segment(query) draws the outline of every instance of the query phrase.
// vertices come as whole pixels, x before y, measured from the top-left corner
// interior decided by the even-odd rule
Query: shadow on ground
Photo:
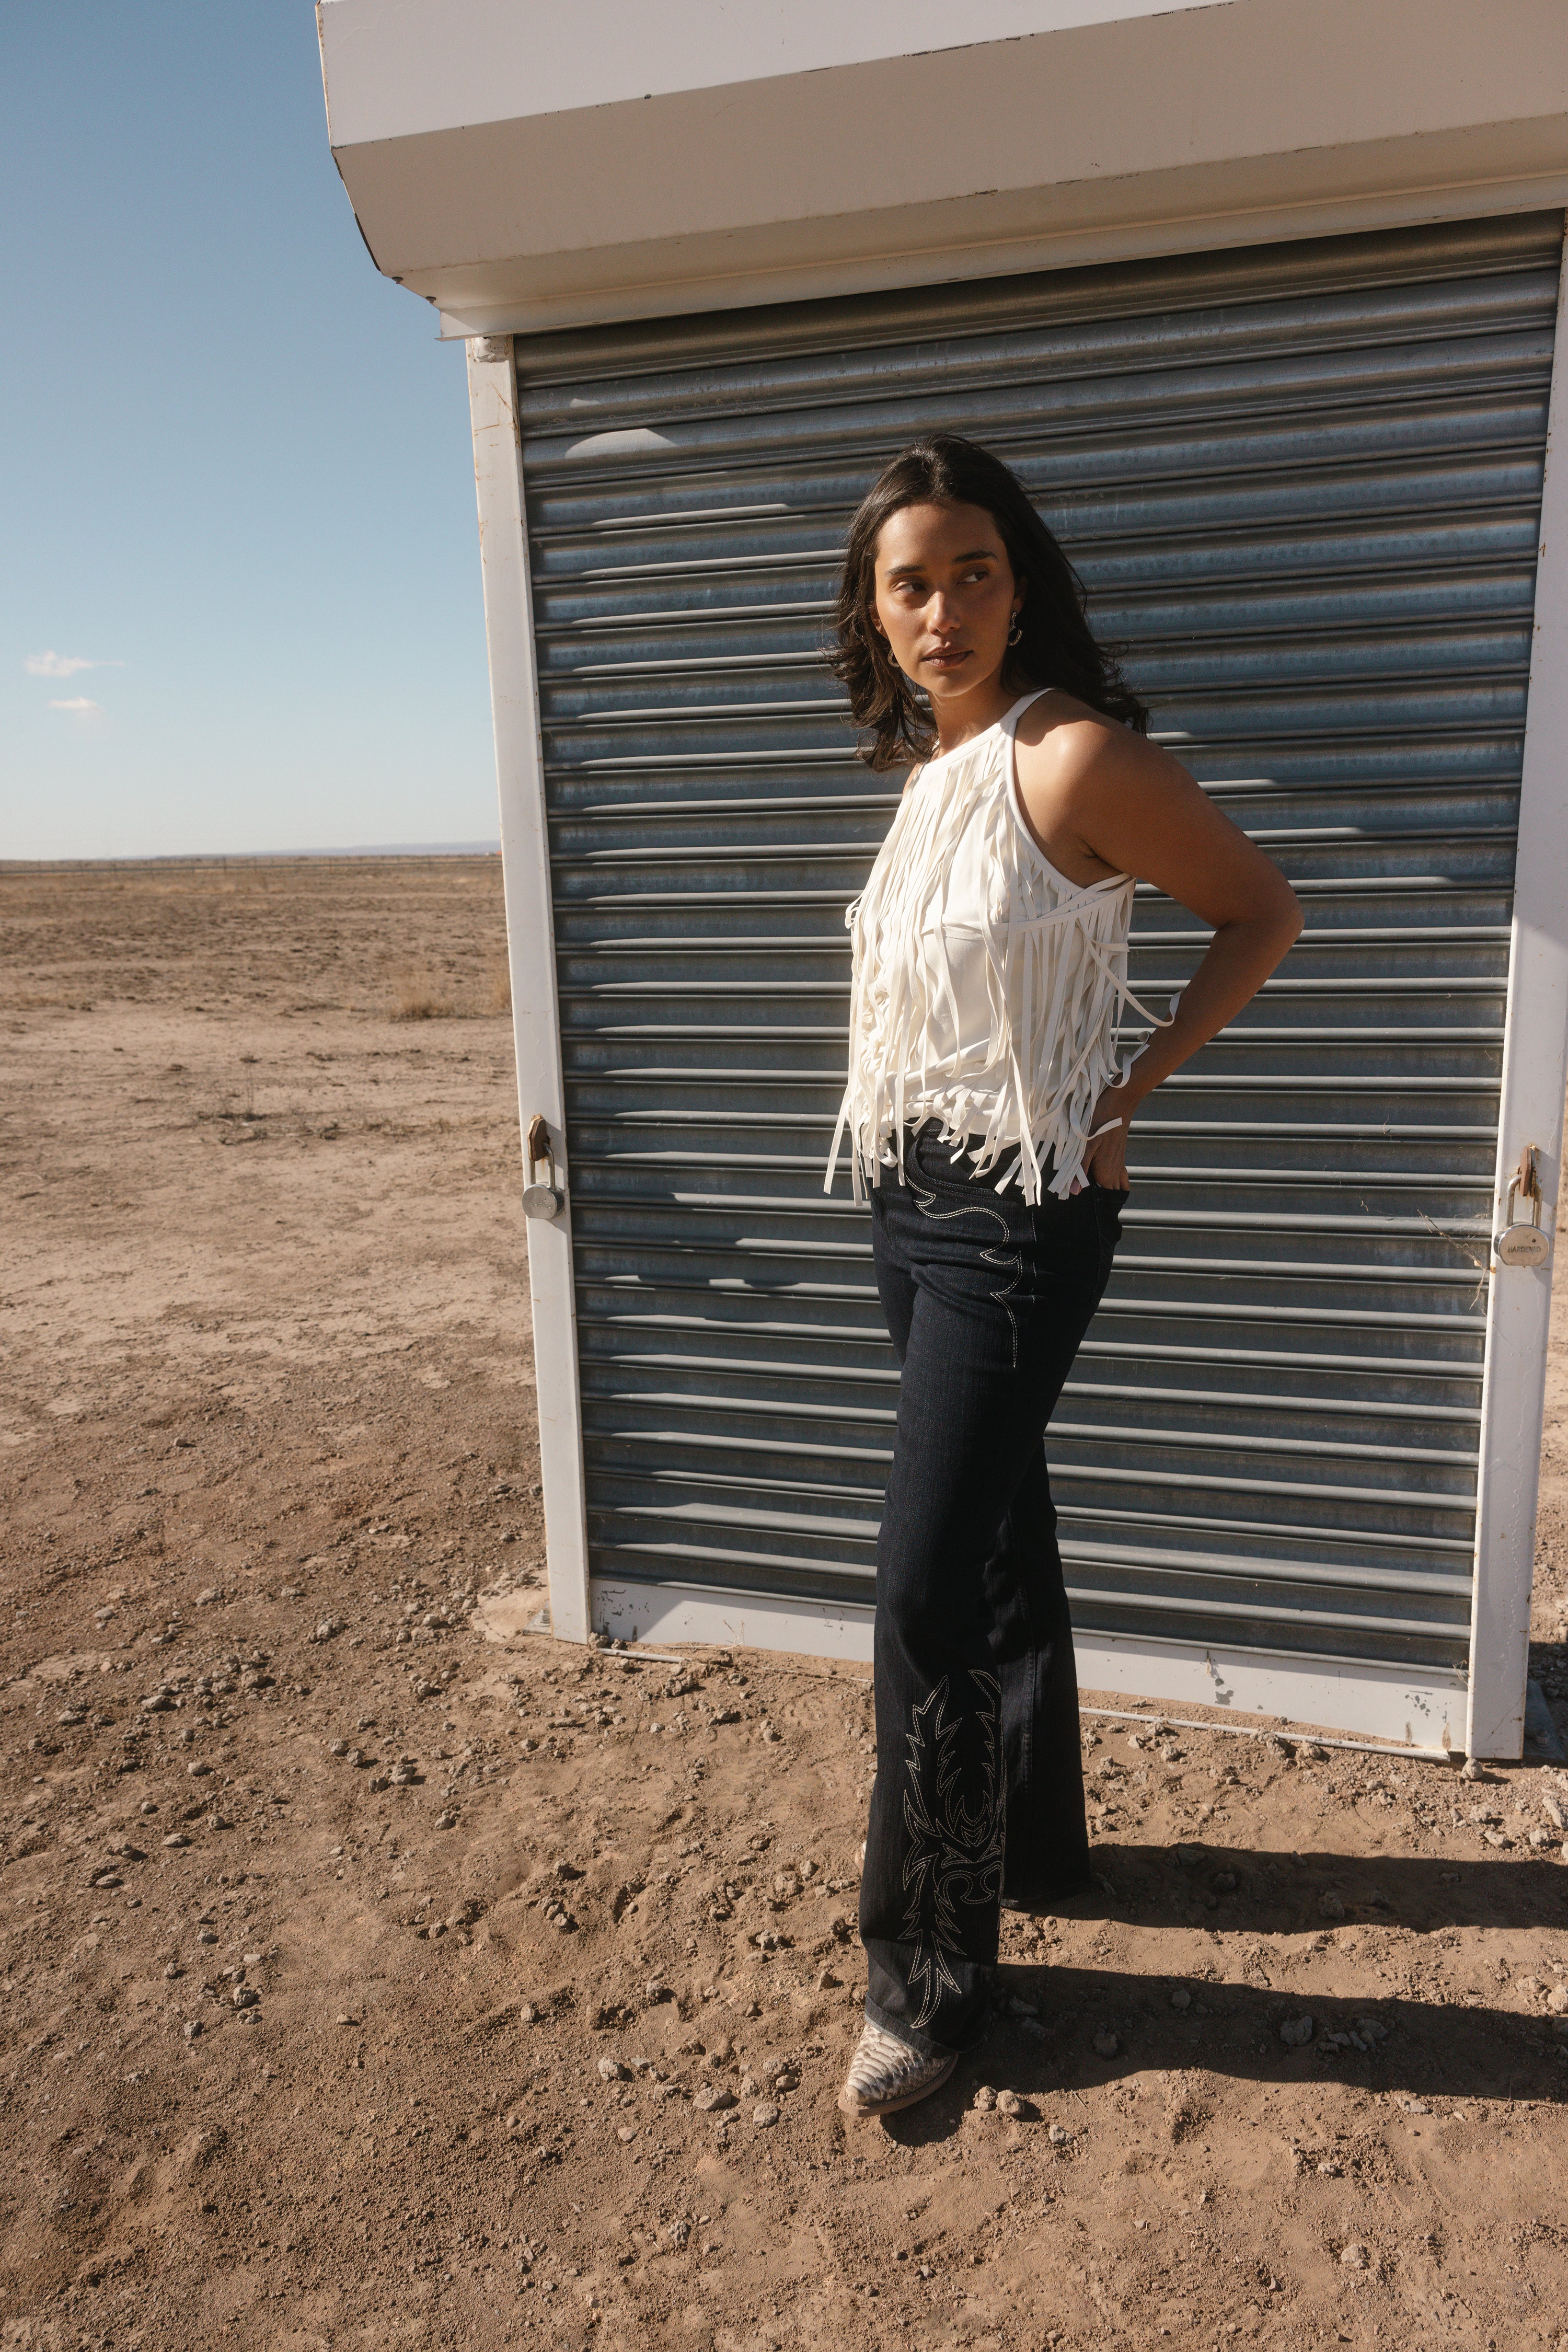
[[[942,2093],[886,2122],[885,2129],[910,2147],[940,2141],[957,2133],[978,2083],[1009,2087],[1037,2118],[1066,2094],[1104,2087],[1131,2075],[1195,2071],[1267,2084],[1339,2084],[1416,2103],[1437,2099],[1525,2099],[1568,2107],[1568,2044],[1559,2042],[1546,2018],[1489,2008],[1391,1996],[1356,2000],[1318,1999],[1307,1981],[1284,1989],[1068,1967],[1004,1968],[998,1991],[1037,2005],[1037,2021],[999,2016],[985,2041],[963,2062]],[[1279,2027],[1306,2017],[1312,2019],[1313,2039],[1302,2046],[1285,2043]],[[1179,2012],[1171,2006],[1173,1990],[1191,1995],[1191,2008]],[[1094,2042],[1115,2036],[1113,2054],[1099,2055]],[[1368,2019],[1383,2036],[1373,2042],[1360,2029]]]
[[[1274,1934],[1296,1934],[1356,1921],[1430,1932],[1449,1927],[1523,1927],[1568,1919],[1568,1869],[1562,1861],[1450,1855],[1360,1856],[1319,1849],[1294,1854],[1198,1844],[1133,1846],[1100,1843],[1092,1849],[1098,1890],[1060,1907],[1063,1916],[1120,1916],[1148,1927],[1198,1926]]]
[[[1135,2074],[1199,2070],[1268,2085],[1335,2083],[1411,2100],[1508,2097],[1568,2106],[1568,2042],[1535,1992],[1521,1991],[1518,2010],[1489,2006],[1458,1987],[1451,2000],[1424,2000],[1402,1993],[1326,1998],[1312,1987],[1312,1954],[1261,1949],[1252,1956],[1257,1981],[1230,1982],[1038,1961],[1003,1965],[998,1976],[999,2010],[1018,2002],[1036,2015],[1002,2014],[943,2092],[885,2126],[911,2147],[952,2137],[981,2081],[1008,2086],[1038,2113],[1062,2094],[1101,2087]],[[1267,1853],[1205,1846],[1117,1848],[1097,1845],[1098,1892],[1059,1906],[1058,1915],[1159,1927],[1205,1926],[1228,1934],[1293,1935],[1367,1922],[1428,1934],[1468,1927],[1524,1927],[1568,1918],[1568,1871],[1561,1862]],[[1311,2040],[1287,2043],[1279,2028],[1310,2017]],[[1114,2036],[1110,2055],[1095,2047]]]

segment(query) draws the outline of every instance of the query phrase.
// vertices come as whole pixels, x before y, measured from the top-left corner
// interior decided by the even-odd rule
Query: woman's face
[[[898,666],[911,681],[926,688],[934,707],[957,704],[979,688],[993,688],[1001,671],[1012,622],[1024,599],[1025,583],[1016,579],[994,519],[983,507],[922,505],[902,508],[887,520],[879,536],[875,562],[875,615]]]

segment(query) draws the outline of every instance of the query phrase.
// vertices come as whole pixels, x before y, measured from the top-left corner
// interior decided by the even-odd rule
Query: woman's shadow
[[[941,2095],[887,2121],[889,2132],[912,2145],[951,2137],[980,2081],[1013,2090],[1035,2112],[1054,2095],[1152,2070],[1202,2069],[1255,2082],[1332,2081],[1396,2095],[1419,2105],[1433,2098],[1525,2097],[1568,2105],[1568,2021],[1549,2008],[1554,1978],[1533,1983],[1522,1969],[1500,1980],[1489,1964],[1486,1997],[1474,1987],[1474,1955],[1423,1943],[1452,1927],[1556,1927],[1568,1924],[1568,1868],[1562,1861],[1266,1853],[1196,1845],[1172,1848],[1096,1845],[1097,1891],[1059,1906],[1061,1920],[1107,1919],[1134,1927],[1216,1930],[1231,1948],[1205,1948],[1198,1963],[1229,1978],[1119,1970],[1026,1957],[999,1969],[994,2030]],[[1327,1990],[1350,1960],[1336,1932],[1359,1924],[1405,1929],[1391,1956],[1405,1969],[1433,1976],[1431,1991],[1346,1994]]]

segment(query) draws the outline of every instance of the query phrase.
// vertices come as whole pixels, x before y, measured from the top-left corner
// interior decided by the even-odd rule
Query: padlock
[[[542,1113],[536,1113],[529,1125],[525,1147],[529,1178],[521,1198],[524,1215],[545,1219],[554,1219],[563,1205],[563,1193],[556,1184],[553,1153],[547,1122]],[[541,1160],[548,1167],[549,1181],[543,1184],[534,1181],[534,1170]]]
[[[1493,1250],[1500,1266],[1535,1267],[1542,1265],[1550,1255],[1551,1237],[1540,1225],[1541,1192],[1533,1146],[1526,1146],[1521,1153],[1520,1164],[1509,1185],[1503,1228],[1493,1237]],[[1531,1223],[1514,1222],[1514,1197],[1521,1192],[1531,1204]]]

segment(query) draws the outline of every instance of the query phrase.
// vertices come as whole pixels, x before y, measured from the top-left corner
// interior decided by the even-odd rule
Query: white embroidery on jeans
[[[982,1751],[973,1780],[978,1801],[973,1811],[964,1798],[964,1772],[957,1751],[960,1724],[948,1719],[949,1677],[944,1676],[913,1714],[908,1742],[903,1822],[909,1842],[902,1868],[907,1901],[902,1938],[915,1947],[917,1959],[910,1971],[910,1993],[920,1993],[920,2007],[910,2022],[918,2031],[929,2023],[944,1991],[960,1997],[963,1990],[944,1956],[964,1956],[956,1906],[999,1904],[1003,1873],[1006,1782],[1002,1767],[1001,1688],[997,1677],[984,1671],[970,1669],[970,1680],[977,1695]]]
[[[1018,1360],[1018,1323],[1008,1300],[1022,1280],[1022,1259],[1017,1250],[1009,1255],[994,1245],[982,1248],[979,1255],[985,1263],[1009,1273],[1010,1279],[989,1295],[1006,1313],[1011,1328],[1013,1367],[1016,1370]],[[1004,1213],[984,1202],[968,1201],[952,1209],[936,1209],[934,1193],[922,1192],[911,1178],[910,1187],[921,1213],[932,1221],[946,1221],[973,1213],[994,1218],[1002,1227],[1005,1237],[1011,1242],[1013,1235]]]

